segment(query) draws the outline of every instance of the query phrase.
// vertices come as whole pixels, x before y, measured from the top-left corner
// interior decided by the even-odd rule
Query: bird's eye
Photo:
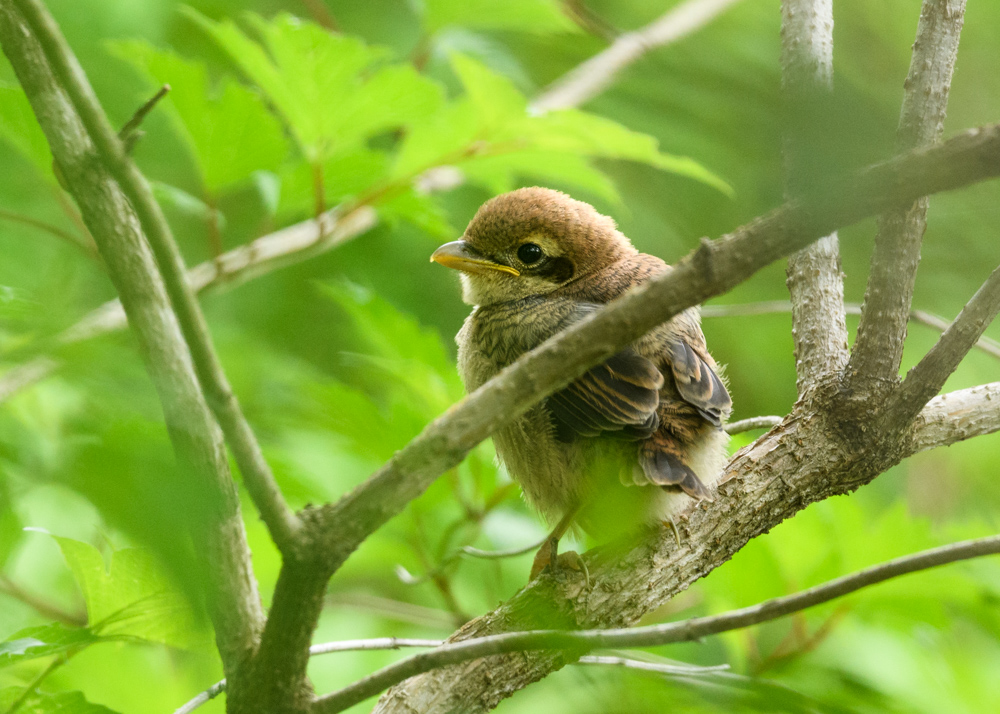
[[[533,243],[525,243],[518,248],[517,255],[518,259],[523,263],[529,265],[535,263],[543,257],[543,251],[539,246]]]

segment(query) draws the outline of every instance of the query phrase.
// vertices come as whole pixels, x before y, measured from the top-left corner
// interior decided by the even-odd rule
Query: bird
[[[697,307],[670,318],[493,434],[496,455],[529,502],[554,528],[534,560],[532,578],[549,566],[558,569],[557,543],[571,527],[606,538],[655,521],[674,527],[673,515],[685,499],[714,500],[710,488],[725,464],[728,438],[723,428],[733,405],[721,371],[706,347]],[[517,359],[631,289],[672,269],[660,258],[639,252],[608,216],[560,191],[530,186],[496,196],[481,206],[459,240],[441,245],[430,260],[460,272],[463,301],[473,306],[457,336],[459,373],[467,391],[471,393]]]

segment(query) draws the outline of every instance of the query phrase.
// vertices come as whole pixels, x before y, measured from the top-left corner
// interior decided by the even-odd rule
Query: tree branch
[[[160,397],[170,435],[180,460],[215,493],[212,521],[198,537],[202,538],[208,566],[215,575],[208,601],[224,666],[230,670],[253,648],[263,618],[236,492],[229,472],[220,432],[204,401],[191,359],[152,254],[146,243],[131,202],[97,156],[96,149],[75,103],[60,80],[68,68],[53,60],[53,55],[65,59],[51,43],[43,47],[41,35],[51,40],[51,20],[39,25],[39,7],[23,0],[0,0],[0,41],[37,116],[58,165],[81,210],[137,334],[144,361]],[[72,73],[79,82],[79,67],[74,65]],[[32,11],[30,22],[22,10]]]
[[[72,627],[84,627],[87,623],[87,617],[85,612],[79,611],[68,611],[25,590],[5,575],[0,574],[0,592],[9,596],[21,602],[31,608],[44,617],[52,619]]]
[[[493,655],[532,650],[566,650],[575,660],[582,654],[599,648],[648,647],[695,640],[708,636],[767,622],[844,596],[861,589],[896,577],[963,560],[1000,553],[1000,535],[956,543],[896,559],[831,581],[795,594],[777,598],[752,606],[717,615],[637,628],[572,631],[548,630],[507,633],[446,644],[431,651],[406,658],[338,691],[318,699],[312,710],[313,714],[336,714],[412,676],[450,665],[468,662]]]
[[[857,338],[845,376],[849,391],[882,385],[897,384],[923,236],[926,228],[927,198],[922,198],[908,207],[897,207],[879,217],[869,278]],[[951,82],[964,20],[966,0],[924,0],[905,89],[895,148],[900,152],[939,142],[943,131]]]
[[[621,35],[605,50],[582,63],[555,81],[530,104],[533,111],[547,111],[579,106],[605,91],[621,71],[652,50],[675,42],[699,30],[740,0],[687,0],[675,6],[652,23],[638,30]]]
[[[801,396],[826,378],[839,372],[847,362],[848,346],[838,239],[834,232],[788,258],[787,283],[791,298],[798,392]],[[813,179],[809,174],[809,158],[811,151],[805,140],[805,124],[816,118],[817,98],[827,95],[833,86],[833,23],[832,0],[782,0],[782,58],[782,83],[789,121],[785,134],[786,190],[794,194]]]
[[[947,379],[1000,311],[1000,266],[993,272],[933,347],[916,366],[912,368],[899,388],[890,396],[886,411],[889,422],[901,427],[910,423],[914,417],[943,386]]]
[[[14,0],[34,30],[58,79],[70,98],[99,155],[131,203],[155,256],[170,301],[191,355],[200,384],[232,450],[249,492],[278,547],[284,552],[293,548],[299,524],[295,515],[287,506],[251,429],[229,384],[212,344],[208,328],[194,293],[187,283],[184,263],[162,211],[153,196],[149,184],[130,158],[117,132],[112,128],[84,74],[54,21],[39,0]]]
[[[948,393],[932,399],[920,413],[915,421],[907,451],[913,453],[953,444],[963,440],[1000,431],[1000,381]]]
[[[674,269],[605,307],[519,360],[435,421],[379,471],[336,503],[302,511],[310,560],[285,564],[253,671],[281,674],[284,683],[272,692],[276,702],[288,691],[298,691],[305,681],[307,646],[318,618],[326,581],[366,537],[422,493],[440,474],[457,465],[474,446],[540,400],[678,312],[728,290],[768,264],[833,229],[881,211],[900,201],[1000,174],[1000,125],[967,133],[939,147],[907,155],[842,178],[804,198],[796,200],[716,241],[704,241],[699,249],[675,265]],[[777,439],[784,432],[779,428],[768,433]],[[796,459],[805,455],[796,447]],[[744,533],[746,539],[760,531]]]

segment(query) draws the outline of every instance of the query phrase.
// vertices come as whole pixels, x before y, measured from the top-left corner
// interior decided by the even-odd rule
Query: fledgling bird
[[[709,486],[722,471],[728,437],[721,428],[731,411],[731,399],[702,335],[699,312],[696,307],[673,317],[493,435],[497,454],[528,499],[555,526],[548,549],[543,548],[535,562],[533,576],[555,556],[555,544],[573,521],[588,532],[605,533],[631,529],[645,522],[670,520],[681,491],[694,499],[711,499]],[[554,190],[532,187],[500,195],[482,205],[460,240],[440,246],[430,260],[461,271],[464,301],[474,306],[458,335],[459,367],[465,386],[470,393],[522,355],[626,291],[670,269],[660,258],[638,252],[610,218],[599,214],[593,207]],[[647,488],[623,489],[621,483]]]

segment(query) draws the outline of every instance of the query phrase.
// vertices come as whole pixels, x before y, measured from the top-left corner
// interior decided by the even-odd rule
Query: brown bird
[[[682,492],[695,499],[711,499],[708,487],[722,470],[728,438],[721,427],[731,411],[731,399],[702,335],[699,312],[696,307],[673,317],[493,435],[496,452],[511,476],[520,484],[529,503],[557,526],[536,559],[533,576],[555,557],[556,543],[574,521],[590,533],[614,534],[651,521],[669,522]],[[461,272],[464,301],[475,306],[457,336],[460,373],[468,391],[474,390],[525,353],[635,286],[671,269],[659,258],[638,252],[610,218],[560,192],[537,187],[520,189],[494,198],[480,208],[460,240],[442,245],[430,259]],[[622,489],[620,483],[648,488]]]

